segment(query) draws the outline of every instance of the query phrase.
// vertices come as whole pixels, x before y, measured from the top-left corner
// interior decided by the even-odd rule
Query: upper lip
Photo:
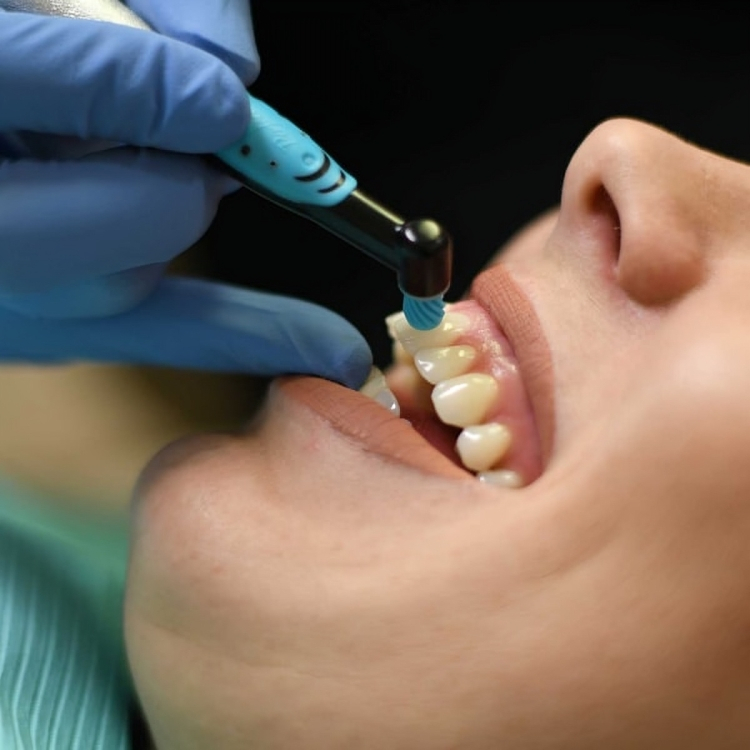
[[[548,342],[530,299],[505,265],[498,263],[478,276],[472,285],[470,295],[492,318],[505,335],[513,350],[519,366],[538,430],[541,447],[543,463],[547,463],[553,447],[555,424],[554,389],[552,360]]]

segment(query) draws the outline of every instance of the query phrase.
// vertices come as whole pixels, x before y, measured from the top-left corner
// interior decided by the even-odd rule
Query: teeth
[[[411,391],[411,399],[424,399],[424,408],[428,407],[430,398],[437,416],[443,423],[462,429],[454,447],[462,464],[470,471],[476,472],[479,481],[506,488],[519,488],[525,485],[523,479],[516,471],[495,468],[503,461],[512,443],[512,434],[508,426],[497,422],[484,422],[498,398],[501,386],[490,374],[469,372],[478,358],[478,350],[471,346],[456,344],[457,340],[470,329],[470,319],[464,314],[447,310],[440,326],[432,331],[420,331],[410,327],[402,311],[386,317],[387,330],[393,340],[393,361],[398,364],[412,366],[396,369],[403,385],[406,375],[412,376],[416,384],[404,386]],[[380,371],[375,370],[362,390],[397,414],[399,408],[393,393],[387,388],[384,376]]]
[[[378,402],[388,410],[398,416],[400,416],[400,407],[396,398],[392,391],[388,388],[384,374],[377,367],[373,367],[366,382],[360,389],[360,393],[369,397]]]
[[[405,350],[403,346],[398,340],[393,340],[392,353],[393,362],[397,364],[412,364],[413,361],[411,355]]]
[[[461,427],[466,427],[482,423],[489,408],[497,397],[498,385],[496,381],[492,376],[482,373],[471,373],[443,381],[435,386],[432,393],[432,401],[438,417],[446,424]]]
[[[508,470],[494,470],[492,471],[486,471],[478,473],[477,477],[480,481],[497,486],[509,488],[519,488],[523,486],[523,481],[520,475],[516,472]]]
[[[460,346],[448,346],[419,349],[414,356],[414,364],[424,379],[433,384],[464,374],[470,367],[476,356],[476,351],[472,346],[464,345]]]
[[[511,443],[511,434],[506,426],[498,423],[488,423],[466,427],[460,434],[456,443],[456,449],[465,467],[473,471],[482,472],[487,470],[498,463],[506,455]]]
[[[441,323],[437,328],[427,331],[422,331],[412,328],[408,323],[403,312],[394,313],[386,318],[386,324],[391,337],[398,340],[407,352],[413,356],[419,349],[447,346],[451,344],[463,333],[469,330],[469,318],[461,313],[447,311]]]

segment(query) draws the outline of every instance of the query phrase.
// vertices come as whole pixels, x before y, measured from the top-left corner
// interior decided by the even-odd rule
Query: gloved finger
[[[257,78],[260,67],[259,57],[255,41],[249,0],[180,0],[180,2],[166,3],[161,0],[128,0],[128,6],[159,32],[189,43],[214,54],[230,66],[247,86]]]
[[[138,267],[96,278],[84,279],[70,285],[55,287],[46,291],[21,293],[0,293],[0,307],[35,318],[96,318],[122,313],[136,306],[152,293],[167,269],[167,263],[157,263],[152,265]]]
[[[118,148],[85,157],[79,160],[62,162],[0,161],[0,292],[8,294],[42,291],[108,275],[125,269],[167,262],[197,241],[208,228],[216,213],[220,198],[236,184],[198,157],[141,149]]]
[[[173,277],[163,279],[150,297],[137,307],[123,314],[91,320],[32,319],[7,310],[0,310],[0,361],[55,362],[78,360],[137,363],[214,371],[240,372],[266,376],[289,373],[313,374],[337,381],[351,387],[359,387],[367,377],[372,361],[368,345],[356,329],[334,312],[305,301],[194,279]]]
[[[9,12],[0,15],[0,131],[23,130],[76,136],[193,153],[213,153],[238,139],[247,127],[250,115],[248,97],[241,81],[230,68],[210,53],[157,33],[97,21]]]

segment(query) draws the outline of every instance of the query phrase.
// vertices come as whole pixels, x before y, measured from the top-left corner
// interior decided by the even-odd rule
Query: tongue
[[[439,452],[463,469],[455,449],[456,440],[460,432],[458,428],[451,427],[443,423],[433,414],[415,410],[411,411],[402,406],[401,416],[411,423],[412,427]]]
[[[407,420],[415,430],[437,450],[458,466],[462,468],[455,449],[455,442],[460,432],[458,428],[449,426],[440,421],[432,407],[431,396],[432,386],[420,377],[412,365],[397,365],[391,367],[388,373],[388,384],[399,402],[401,417]]]

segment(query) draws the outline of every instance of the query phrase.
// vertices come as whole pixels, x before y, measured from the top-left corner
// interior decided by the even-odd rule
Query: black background
[[[406,217],[429,215],[444,224],[454,236],[456,250],[453,285],[447,298],[456,299],[499,245],[526,221],[557,202],[566,164],[580,141],[598,122],[617,115],[647,119],[707,148],[750,162],[750,11],[747,3],[625,2],[492,2],[433,0],[391,2],[290,0],[256,0],[252,7],[262,70],[251,91],[301,126],[358,180],[361,188]],[[329,306],[351,320],[369,338],[377,363],[385,366],[391,357],[382,317],[401,307],[394,273],[304,219],[294,216],[245,190],[226,198],[204,242],[209,276],[253,287],[298,296]]]

